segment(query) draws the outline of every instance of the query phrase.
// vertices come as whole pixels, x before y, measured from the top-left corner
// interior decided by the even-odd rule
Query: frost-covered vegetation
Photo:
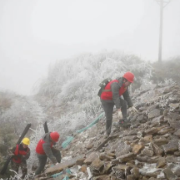
[[[164,61],[161,63],[159,63],[157,62],[153,64],[154,72],[154,76],[152,77],[153,81],[153,82],[157,83],[169,80],[169,79],[175,82],[180,85],[180,57],[174,57],[176,58],[171,58],[168,60]]]
[[[131,71],[135,74],[136,78],[136,82],[132,86],[131,90],[140,87],[141,84],[149,83],[150,78],[152,75],[152,69],[151,65],[143,61],[139,58],[133,55],[128,55],[118,52],[112,52],[108,53],[103,53],[95,55],[89,54],[84,54],[73,59],[58,61],[54,66],[50,68],[48,78],[41,83],[39,91],[37,95],[39,102],[45,106],[49,114],[55,114],[59,122],[62,119],[67,119],[71,124],[69,128],[77,126],[72,123],[84,125],[88,123],[99,114],[101,110],[100,103],[97,93],[99,88],[99,83],[105,78],[109,77],[114,78],[122,76],[126,71]]]
[[[135,75],[135,80],[130,89],[131,93],[135,90],[139,88],[151,86],[153,82],[160,83],[179,80],[180,58],[177,58],[171,61],[163,62],[163,64],[151,64],[144,61],[134,55],[129,55],[119,52],[103,52],[105,53],[93,54],[83,54],[75,58],[56,62],[49,70],[48,77],[41,82],[38,93],[33,97],[24,97],[14,94],[5,92],[0,94],[0,124],[1,122],[0,131],[0,162],[4,162],[4,157],[7,156],[7,148],[13,145],[17,141],[18,137],[27,123],[32,123],[32,128],[29,135],[31,140],[30,149],[31,147],[31,157],[28,164],[31,168],[35,159],[35,148],[37,141],[41,138],[44,133],[42,123],[48,121],[49,130],[52,131],[57,130],[61,135],[61,140],[59,144],[60,145],[67,135],[71,135],[76,130],[84,127],[95,119],[102,111],[101,104],[97,93],[99,89],[99,83],[105,78],[109,77],[114,78],[122,76],[127,71],[132,71]]]
[[[7,92],[1,92],[0,95],[0,169],[4,163],[5,159],[8,155],[8,153],[9,149],[15,146],[17,141],[25,127],[29,122],[33,125],[30,127],[34,128],[40,123],[42,123],[46,116],[44,114],[42,110],[41,106],[39,106],[37,102],[32,99],[34,98],[20,96],[13,93]],[[30,130],[27,135],[29,138],[31,134]]]

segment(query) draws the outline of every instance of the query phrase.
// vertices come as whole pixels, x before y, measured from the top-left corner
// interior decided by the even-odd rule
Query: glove
[[[118,118],[121,119],[122,119],[122,113],[120,109],[118,111]]]
[[[54,165],[59,165],[61,163],[57,163]]]
[[[133,105],[130,110],[134,112],[134,113],[138,113],[138,111]]]

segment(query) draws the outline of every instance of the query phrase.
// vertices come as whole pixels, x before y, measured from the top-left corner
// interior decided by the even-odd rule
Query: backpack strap
[[[116,79],[118,80],[120,84],[120,89],[122,87],[123,83],[122,79],[123,80],[121,77]],[[103,89],[102,92],[111,92],[111,89]]]

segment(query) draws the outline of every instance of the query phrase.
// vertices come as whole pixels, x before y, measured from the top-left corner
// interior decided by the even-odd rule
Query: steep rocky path
[[[104,137],[105,127],[105,119],[103,118],[95,125],[91,128],[81,133],[77,134],[67,148],[61,150],[62,156],[62,163],[58,166],[51,167],[46,169],[46,179],[51,179],[53,174],[61,172],[57,179],[65,179],[65,178],[77,180],[83,179],[100,180],[114,180],[118,179],[135,180],[176,180],[180,179],[180,153],[179,148],[180,126],[180,87],[173,85],[175,86],[163,87],[155,87],[150,90],[139,91],[133,94],[133,100],[135,105],[139,111],[136,115],[129,111],[129,117],[131,124],[130,128],[125,129],[113,126],[111,135],[107,138]],[[113,122],[118,121],[116,111],[113,118]],[[42,180],[42,176],[38,178]]]

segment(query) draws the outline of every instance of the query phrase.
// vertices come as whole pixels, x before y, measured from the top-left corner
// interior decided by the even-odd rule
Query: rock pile
[[[53,174],[64,171],[58,179],[62,179],[68,176],[72,180],[84,180],[88,179],[95,180],[170,180],[180,180],[180,153],[179,148],[180,126],[180,87],[173,85],[168,87],[156,87],[150,90],[134,92],[133,99],[135,107],[139,110],[139,113],[133,115],[133,112],[129,112],[129,119],[131,123],[131,127],[126,129],[114,127],[113,126],[111,135],[106,139],[104,135],[105,129],[105,119],[101,119],[95,126],[75,136],[74,140],[71,143],[66,149],[61,150],[63,161],[59,166],[50,167],[46,169],[46,178]],[[113,121],[118,121],[116,111],[114,114]],[[69,175],[65,171],[68,167],[71,172]],[[43,177],[38,178],[43,180]]]

